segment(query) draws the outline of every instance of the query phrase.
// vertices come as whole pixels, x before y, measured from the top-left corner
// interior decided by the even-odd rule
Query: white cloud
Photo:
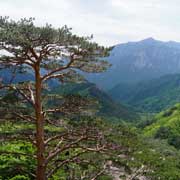
[[[175,40],[180,41],[179,31],[180,33],[180,0],[175,0],[171,1],[167,0],[27,0],[29,1],[21,0],[0,0],[0,11],[2,16],[7,15],[14,19],[18,19],[24,17],[35,17],[37,25],[41,25],[47,22],[56,27],[66,24],[74,29],[72,31],[80,35],[89,35],[93,33],[96,41],[105,45],[110,45],[133,40],[138,40],[152,36],[162,40]]]

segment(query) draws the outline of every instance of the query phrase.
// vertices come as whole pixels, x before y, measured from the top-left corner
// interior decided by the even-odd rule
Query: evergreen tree
[[[35,26],[33,18],[16,21],[10,20],[6,17],[0,17],[0,50],[1,54],[0,59],[0,68],[9,70],[12,76],[7,80],[1,77],[0,87],[3,94],[10,90],[13,102],[16,103],[16,109],[13,103],[9,103],[5,110],[9,112],[15,117],[22,120],[34,123],[36,128],[34,136],[33,132],[26,135],[30,138],[36,149],[37,166],[36,175],[36,179],[40,180],[44,180],[50,177],[60,168],[65,164],[69,162],[78,162],[78,156],[86,152],[91,151],[99,152],[104,150],[106,146],[101,133],[96,127],[91,128],[86,125],[84,129],[80,128],[75,132],[73,128],[69,128],[66,132],[57,132],[53,135],[46,132],[45,127],[47,123],[55,125],[60,125],[66,128],[66,125],[57,120],[57,115],[72,114],[78,113],[90,102],[77,96],[67,97],[63,99],[57,96],[57,94],[47,94],[48,82],[53,79],[57,79],[61,82],[79,81],[83,79],[81,72],[89,72],[87,73],[102,72],[110,65],[100,57],[108,56],[108,49],[92,42],[92,37],[79,37],[71,33],[71,30],[67,26],[57,29],[48,24],[42,27]],[[26,74],[30,72],[33,73],[34,81],[18,82],[15,80],[18,74],[22,73]],[[78,148],[82,151],[71,156],[67,155],[65,159],[58,159],[60,153],[69,153],[72,148]],[[55,102],[51,108],[48,104],[50,100]],[[92,148],[92,143],[87,143],[92,140],[96,142]],[[3,103],[8,102],[8,98],[4,97]],[[15,97],[18,97],[18,102]]]

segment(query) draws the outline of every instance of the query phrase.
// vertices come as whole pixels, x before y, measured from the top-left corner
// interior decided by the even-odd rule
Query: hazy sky
[[[153,37],[162,40],[173,40],[180,41],[180,0],[0,0],[0,15],[4,16],[5,15],[10,16],[10,18],[17,19],[24,17],[35,17],[37,25],[41,25],[47,22],[56,27],[62,26],[66,24],[70,27],[72,27],[74,32],[80,35],[89,35],[94,34],[94,40],[104,45],[112,45],[123,42],[139,40],[149,37]]]

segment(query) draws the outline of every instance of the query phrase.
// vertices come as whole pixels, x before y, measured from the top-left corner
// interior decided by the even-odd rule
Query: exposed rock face
[[[123,82],[127,83],[132,82],[136,82],[144,80],[148,80],[160,77],[160,76],[168,74],[172,74],[180,72],[180,43],[174,42],[173,41],[167,42],[158,41],[151,38],[150,38],[137,42],[132,42],[116,45],[111,52],[109,57],[107,58],[112,65],[112,66],[107,72],[99,74],[93,75],[88,75],[89,79],[94,82],[96,82],[100,86],[109,89],[118,84]]]

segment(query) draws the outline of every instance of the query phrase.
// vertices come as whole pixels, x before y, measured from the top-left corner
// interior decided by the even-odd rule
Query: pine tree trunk
[[[36,138],[37,162],[36,179],[39,180],[44,180],[46,179],[45,172],[45,152],[44,135],[44,117],[42,111],[41,93],[42,89],[42,85],[40,73],[40,69],[38,65],[35,69],[35,106],[36,124]]]

